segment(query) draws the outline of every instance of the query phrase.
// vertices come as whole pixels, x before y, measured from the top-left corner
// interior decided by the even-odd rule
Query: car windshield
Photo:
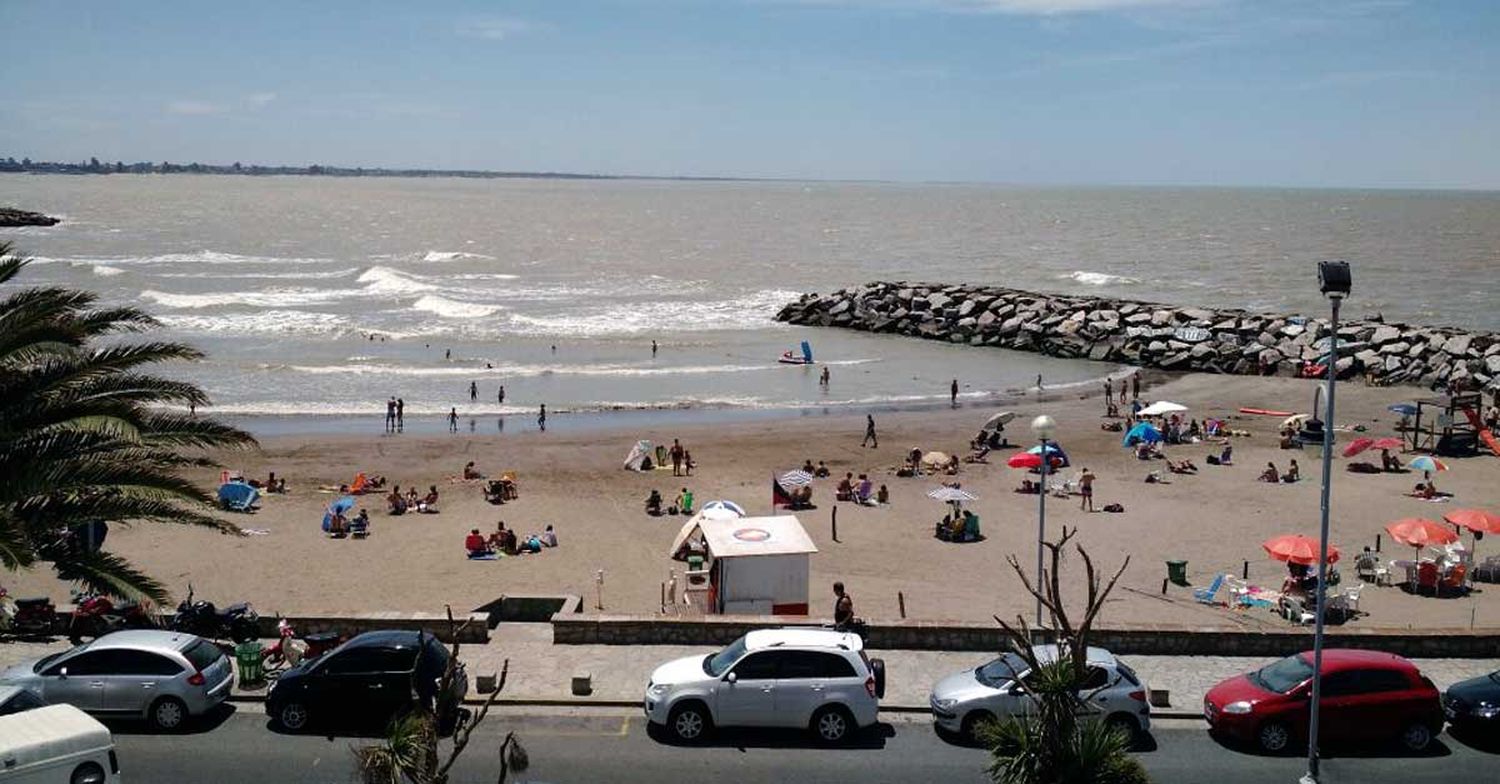
[[[1250,674],[1249,679],[1259,687],[1284,695],[1312,676],[1313,668],[1302,656],[1296,655],[1281,660]]]
[[[719,652],[705,657],[703,667],[706,673],[715,677],[721,676],[747,652],[745,637],[741,637]]]
[[[981,683],[992,688],[997,688],[1027,671],[1028,666],[1023,658],[1014,652],[1010,652],[976,669],[976,679]]]

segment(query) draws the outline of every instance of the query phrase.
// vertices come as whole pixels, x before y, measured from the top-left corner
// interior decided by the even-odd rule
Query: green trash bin
[[[1181,586],[1186,586],[1188,583],[1186,572],[1187,560],[1170,560],[1166,562],[1169,582]]]
[[[235,649],[236,662],[239,675],[238,683],[241,688],[252,688],[261,684],[265,681],[265,675],[262,657],[262,647],[258,641],[249,641],[238,644]]]

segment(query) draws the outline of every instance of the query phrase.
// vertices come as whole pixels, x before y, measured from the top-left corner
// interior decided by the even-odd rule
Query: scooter
[[[193,589],[190,583],[188,595],[179,605],[169,624],[170,630],[186,632],[210,639],[229,639],[237,644],[258,638],[258,616],[249,603],[237,603],[220,610],[210,601],[194,601]]]
[[[287,618],[281,618],[277,624],[278,636],[276,641],[262,650],[262,659],[267,672],[278,672],[285,668],[295,666],[303,661],[317,658],[342,643],[342,638],[334,632],[326,632],[310,634],[301,639],[297,639],[295,631]]]
[[[72,595],[75,608],[70,618],[68,635],[71,644],[80,645],[87,639],[95,639],[111,632],[123,629],[137,629],[154,628],[156,624],[143,605],[134,601],[125,601],[117,604],[108,596],[74,591]]]
[[[0,586],[0,632],[21,635],[50,635],[55,623],[56,607],[49,597],[15,599],[9,596],[7,590]]]

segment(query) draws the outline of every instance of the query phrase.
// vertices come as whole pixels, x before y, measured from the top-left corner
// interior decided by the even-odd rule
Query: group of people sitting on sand
[[[428,514],[434,514],[438,512],[437,506],[439,495],[435,485],[430,485],[427,494],[420,496],[416,486],[411,486],[406,494],[402,494],[399,485],[395,485],[386,498],[388,506],[388,513],[392,515],[402,515],[408,512],[414,512]]]
[[[346,518],[342,512],[335,511],[330,513],[327,531],[329,538],[344,538],[349,537],[357,539],[368,537],[370,530],[370,519],[366,509],[362,507],[354,518]]]
[[[1443,493],[1437,490],[1433,482],[1431,481],[1430,474],[1426,474],[1422,482],[1416,484],[1411,492],[1406,494],[1410,497],[1417,498],[1423,500],[1434,500],[1448,497],[1452,494]]]
[[[1258,477],[1258,481],[1270,483],[1294,483],[1300,480],[1300,469],[1296,459],[1291,459],[1287,472],[1280,473],[1273,462],[1268,462],[1266,468]]]
[[[901,467],[897,469],[896,476],[905,478],[940,473],[951,476],[959,474],[960,469],[960,458],[956,455],[947,456],[946,460],[935,462],[918,447],[913,447],[907,454]],[[990,450],[986,447],[971,456],[970,462],[985,462],[984,457]]]
[[[846,476],[839,482],[836,491],[836,499],[840,501],[852,502],[867,506],[883,505],[889,503],[889,491],[886,485],[882,484],[877,491],[867,474],[859,474],[857,481],[852,472],[846,472]]]
[[[250,486],[258,489],[265,493],[272,493],[283,494],[287,493],[286,482],[285,478],[278,478],[274,471],[270,471],[267,479],[264,483],[255,479],[251,479],[247,482]]]
[[[1002,423],[992,430],[981,429],[970,442],[970,454],[967,459],[971,463],[986,463],[988,453],[996,449],[1005,448],[1010,446],[1004,432],[1004,427]]]
[[[694,513],[694,493],[687,488],[683,487],[671,506],[663,510],[664,498],[657,489],[652,489],[645,501],[645,511],[649,516],[674,515],[690,515]]]
[[[801,470],[817,478],[826,478],[830,476],[831,472],[824,461],[820,460],[815,468],[811,460],[807,459],[804,463]]]
[[[502,555],[507,556],[540,553],[543,548],[558,547],[558,540],[552,524],[547,525],[541,534],[532,533],[522,537],[518,536],[513,529],[508,529],[503,521],[498,521],[496,530],[486,538],[476,527],[465,538],[465,550],[469,559],[493,559]]]

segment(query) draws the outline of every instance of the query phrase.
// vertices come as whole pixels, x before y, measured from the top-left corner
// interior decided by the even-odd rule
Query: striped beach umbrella
[[[1435,457],[1423,455],[1414,459],[1408,464],[1408,468],[1426,473],[1435,472],[1440,472],[1449,470],[1447,464]]]
[[[977,500],[978,497],[969,492],[959,488],[947,486],[943,486],[932,490],[927,493],[928,497],[945,502],[965,502]]]

